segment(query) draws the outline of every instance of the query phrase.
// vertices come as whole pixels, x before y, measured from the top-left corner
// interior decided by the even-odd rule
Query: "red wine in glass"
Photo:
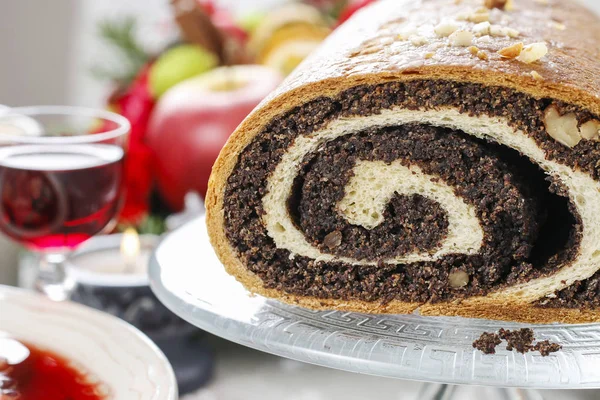
[[[0,147],[0,230],[15,240],[34,250],[71,249],[100,232],[111,223],[119,210],[122,191],[124,150],[119,146],[106,144],[49,145],[25,145]]]

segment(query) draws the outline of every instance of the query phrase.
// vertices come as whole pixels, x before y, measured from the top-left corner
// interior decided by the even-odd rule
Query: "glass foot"
[[[68,288],[65,284],[65,282],[52,284],[53,283],[42,282],[36,281],[35,286],[34,285],[35,290],[43,294],[47,297],[54,301],[65,301],[69,299],[72,290]]]

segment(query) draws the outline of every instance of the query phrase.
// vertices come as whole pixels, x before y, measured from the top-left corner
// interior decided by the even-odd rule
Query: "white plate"
[[[473,319],[411,315],[374,315],[336,311],[314,311],[249,294],[236,279],[227,274],[210,245],[204,217],[192,221],[167,236],[158,247],[150,262],[149,275],[152,288],[159,299],[176,314],[204,330],[232,341],[267,352],[305,362],[349,371],[395,378],[490,386],[567,389],[600,388],[600,324],[566,325],[561,324],[533,325]],[[544,358],[537,353],[522,354],[506,350],[504,346],[499,346],[495,355],[485,355],[471,345],[483,333],[502,329],[532,328],[537,340],[549,340],[563,346],[562,350]]]
[[[103,383],[110,393],[108,400],[177,400],[176,380],[172,369],[164,355],[145,335],[125,322],[95,310],[69,302],[53,302],[39,295],[22,290],[0,285],[0,335],[8,335],[56,353],[72,361],[93,379]]]

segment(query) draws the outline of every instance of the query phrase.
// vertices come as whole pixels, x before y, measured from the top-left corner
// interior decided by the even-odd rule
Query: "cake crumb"
[[[544,341],[539,342],[535,345],[533,349],[536,351],[539,351],[541,355],[545,357],[550,355],[550,353],[556,352],[562,349],[562,346],[556,343],[552,343],[548,340],[544,340]]]
[[[510,351],[515,350],[520,353],[526,353],[532,350],[534,346],[533,345],[534,339],[535,341],[533,330],[526,328],[515,331],[506,330],[502,328],[499,331],[499,337],[507,342],[507,346],[506,349]]]
[[[485,332],[476,340],[472,344],[475,349],[482,351],[485,354],[495,354],[496,352],[495,348],[502,342],[498,334]]]
[[[511,351],[515,350],[520,353],[524,354],[533,351],[537,351],[544,357],[548,356],[552,353],[561,350],[562,346],[556,343],[552,343],[548,339],[534,344],[535,339],[533,330],[529,328],[525,328],[512,331],[501,328],[497,333],[492,333],[484,332],[478,339],[473,342],[473,347],[481,351],[485,354],[495,354],[495,349],[503,340],[507,342],[506,350]]]

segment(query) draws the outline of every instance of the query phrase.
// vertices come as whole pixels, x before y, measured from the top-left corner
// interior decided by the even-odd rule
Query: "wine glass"
[[[112,229],[121,206],[123,194],[123,167],[130,125],[126,118],[108,111],[66,106],[36,106],[4,110],[0,115],[0,231],[27,248],[40,254],[41,260],[34,287],[54,300],[60,301],[67,298],[75,283],[65,274],[64,262],[68,253],[95,234]]]

